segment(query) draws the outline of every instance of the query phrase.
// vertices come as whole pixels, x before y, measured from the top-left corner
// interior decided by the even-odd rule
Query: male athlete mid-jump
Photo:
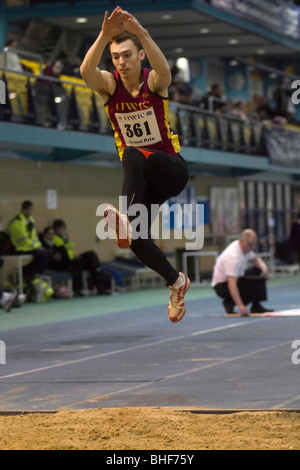
[[[118,6],[110,16],[105,12],[102,28],[98,37],[87,53],[81,66],[81,74],[87,85],[101,96],[114,132],[116,145],[124,171],[122,195],[126,196],[128,207],[134,203],[143,204],[148,210],[148,227],[151,227],[151,205],[162,205],[168,199],[181,193],[188,181],[188,172],[186,162],[179,153],[181,149],[178,135],[171,130],[168,118],[168,89],[172,79],[169,65],[165,57],[148,32],[137,20],[134,16]],[[169,262],[164,253],[152,242],[150,235],[147,239],[131,237],[133,218],[116,210],[113,206],[108,206],[105,212],[105,219],[108,225],[116,231],[118,245],[122,248],[130,248],[141,262],[162,276],[170,290],[168,314],[170,320],[175,323],[181,320],[185,313],[184,297],[190,285],[190,281],[186,275],[177,271]],[[106,46],[109,46],[115,71],[111,73],[98,67]],[[147,56],[151,69],[142,69],[142,61]]]

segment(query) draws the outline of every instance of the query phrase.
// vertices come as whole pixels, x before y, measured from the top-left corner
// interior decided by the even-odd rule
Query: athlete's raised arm
[[[81,65],[80,70],[82,78],[89,87],[100,94],[103,100],[107,101],[109,97],[113,94],[115,83],[114,79],[111,73],[99,69],[99,64],[101,60],[104,49],[112,38],[114,36],[118,34],[124,29],[122,25],[122,16],[123,12],[121,8],[117,7],[109,17],[107,10],[105,13],[101,31],[95,42],[88,51]]]
[[[151,37],[149,33],[138,21],[134,16],[126,11],[122,11],[122,15],[123,25],[124,29],[138,37],[138,38],[142,45],[152,68],[149,78],[148,84],[151,90],[161,95],[166,95],[168,87],[170,86],[172,79],[170,68],[166,58],[158,46]]]

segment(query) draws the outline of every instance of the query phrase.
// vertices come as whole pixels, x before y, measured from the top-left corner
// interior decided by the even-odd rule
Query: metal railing
[[[27,71],[11,71],[4,67],[0,67],[7,91],[7,103],[0,106],[0,120],[23,123],[47,127],[77,130],[105,134],[112,134],[111,128],[105,109],[100,97],[85,85],[83,81],[69,77],[62,79],[35,74]],[[170,102],[169,109],[169,116],[171,128],[179,134],[181,145],[254,155],[267,155],[263,140],[263,125],[260,121],[244,120],[229,113],[217,113],[204,109],[175,102]]]

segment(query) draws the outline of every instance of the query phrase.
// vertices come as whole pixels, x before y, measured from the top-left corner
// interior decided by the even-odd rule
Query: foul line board
[[[234,317],[232,318],[239,317],[285,317],[296,316],[300,316],[300,308],[298,309],[283,310],[281,311],[269,312],[258,314],[260,313],[252,313],[246,316],[242,315],[238,313],[228,314],[224,315],[227,317]]]

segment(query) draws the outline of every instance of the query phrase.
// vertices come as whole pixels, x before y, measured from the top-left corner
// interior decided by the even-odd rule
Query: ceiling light
[[[256,53],[257,51],[257,55],[258,54],[262,55],[263,54],[266,52],[265,49],[257,49]]]
[[[210,32],[210,29],[206,27],[201,28],[199,31],[201,34],[206,34]]]
[[[180,47],[178,47],[174,49],[174,52],[177,53],[182,53],[184,49]]]
[[[184,57],[181,57],[176,60],[176,65],[180,71],[181,72],[181,76],[183,80],[183,81],[188,82],[190,81],[189,64],[189,63],[188,59]]]
[[[75,19],[75,22],[78,23],[82,24],[87,22],[88,20],[88,19],[83,17],[79,17]]]
[[[228,43],[228,44],[233,45],[240,43],[239,42],[239,40],[235,38],[233,38],[229,40]]]
[[[239,62],[236,60],[232,60],[229,62],[230,66],[237,66]]]
[[[165,20],[169,20],[172,19],[172,15],[167,13],[166,14],[162,14],[161,17],[161,19]]]

